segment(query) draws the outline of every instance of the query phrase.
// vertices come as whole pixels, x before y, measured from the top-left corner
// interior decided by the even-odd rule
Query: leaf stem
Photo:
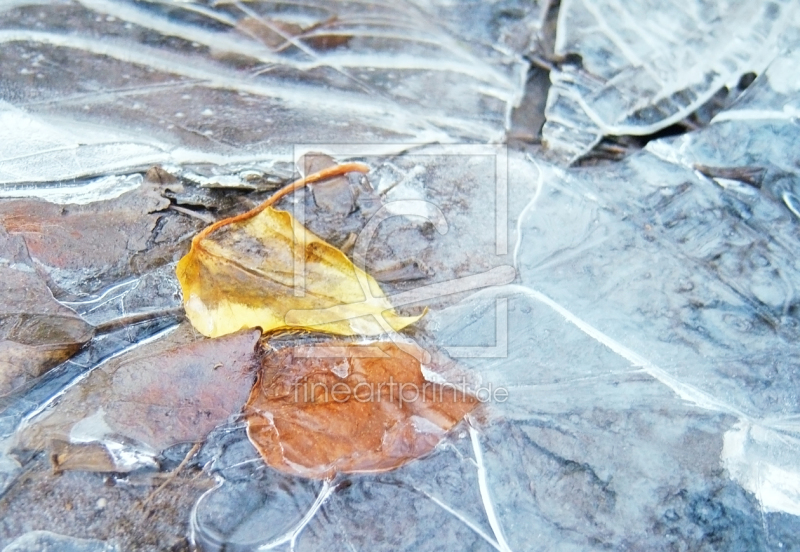
[[[250,219],[272,205],[285,196],[307,185],[351,172],[367,173],[370,169],[366,164],[352,162],[329,167],[301,178],[275,192],[271,197],[256,207],[242,214],[221,220],[207,227],[195,236],[192,241],[192,246],[195,247],[212,232],[226,225]]]

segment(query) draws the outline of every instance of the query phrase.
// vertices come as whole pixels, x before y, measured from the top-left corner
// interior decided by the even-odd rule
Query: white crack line
[[[479,527],[459,512],[455,510],[434,496],[424,491],[419,491],[440,507],[463,523],[477,534],[498,551],[503,552],[503,549],[497,541],[487,534]]]
[[[513,552],[505,539],[500,522],[496,514],[493,502],[490,495],[487,479],[487,473],[479,440],[477,430],[473,427],[472,420],[468,419],[469,423],[468,428],[475,456],[480,493],[483,501],[484,509],[498,545],[497,549],[503,552]]]
[[[296,539],[312,519],[334,491],[337,489],[338,485],[333,485],[328,481],[324,481],[323,486],[315,501],[300,521],[291,529],[284,534],[257,548],[258,551],[269,550],[273,549],[285,543],[290,542],[291,551],[295,549]]]

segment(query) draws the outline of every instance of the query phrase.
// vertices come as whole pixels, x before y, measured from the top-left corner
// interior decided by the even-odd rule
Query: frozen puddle
[[[792,2],[666,5],[564,0],[556,11],[548,2],[250,3],[147,2],[96,0],[42,4],[20,0],[0,6],[0,274],[0,535],[1,550],[499,550],[800,550],[800,305],[800,210],[796,4]],[[285,198],[278,206],[372,274],[403,317],[430,311],[402,335],[424,349],[413,377],[432,386],[463,385],[480,404],[455,417],[424,404],[403,417],[403,401],[386,403],[315,419],[314,400],[287,415],[274,403],[249,398],[266,350],[278,351],[279,339],[299,339],[297,347],[328,342],[323,336],[267,336],[254,329],[206,340],[186,321],[175,267],[196,234],[209,223],[248,211],[310,163],[365,162],[370,172],[344,175]],[[618,161],[568,169],[608,135],[650,135],[680,121],[749,71],[759,75],[707,125],[656,141]],[[539,144],[502,145],[529,75],[526,55],[554,55],[544,126]],[[326,454],[344,442],[330,432],[361,424],[358,443],[382,440],[373,451],[348,450],[346,474]],[[349,362],[330,362],[312,374],[320,381],[374,383]],[[249,235],[236,234],[225,244],[231,251],[256,252]],[[265,437],[257,451],[248,437],[248,419],[260,420]],[[280,440],[269,432],[296,423],[302,429]],[[550,23],[556,25],[554,53],[545,49]],[[308,479],[307,459],[325,460]],[[386,428],[402,418],[402,436]]]

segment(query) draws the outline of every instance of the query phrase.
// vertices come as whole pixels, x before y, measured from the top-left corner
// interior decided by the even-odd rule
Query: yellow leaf
[[[206,337],[217,337],[248,328],[260,327],[265,332],[280,328],[301,328],[343,335],[374,335],[396,331],[418,320],[421,316],[405,317],[397,314],[374,279],[356,266],[339,250],[307,230],[288,213],[269,207],[281,197],[306,184],[355,170],[365,173],[368,167],[355,163],[330,168],[293,183],[250,212],[215,223],[196,236],[189,253],[179,261],[176,271],[183,293],[186,313],[193,326]],[[336,316],[331,316],[331,307],[335,307]]]

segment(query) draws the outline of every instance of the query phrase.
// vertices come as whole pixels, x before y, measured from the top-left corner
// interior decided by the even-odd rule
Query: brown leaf
[[[335,30],[337,20],[335,17],[304,27],[297,24],[277,19],[255,18],[245,17],[237,22],[235,29],[256,39],[274,51],[282,50],[301,40],[313,48],[320,50],[328,50],[347,45],[351,41],[353,35],[345,30]]]
[[[299,25],[278,20],[260,19],[245,17],[238,21],[235,27],[235,29],[260,41],[271,49],[276,50],[283,46],[287,45],[292,38],[302,33],[303,29]]]
[[[58,403],[32,420],[18,436],[17,448],[24,450],[51,450],[54,461],[61,469],[105,470],[104,456],[96,453],[106,442],[127,443],[138,449],[158,451],[181,442],[196,442],[205,438],[210,431],[239,413],[252,388],[258,365],[255,347],[260,335],[259,330],[249,330],[212,340],[200,338],[187,323],[159,340],[112,360],[97,368],[84,380],[66,392]],[[124,471],[132,467],[117,463],[111,471]]]
[[[75,444],[56,439],[51,442],[50,459],[54,472],[71,471],[76,470],[98,472],[110,472],[119,471],[119,467],[115,463],[113,457],[105,447],[99,443]]]
[[[45,282],[33,268],[21,238],[17,236],[7,236],[0,227],[0,395],[8,393],[67,359],[93,336],[93,327],[81,319],[75,312],[55,301]]]
[[[42,375],[74,355],[93,336],[93,328],[74,313],[61,315],[49,315],[42,313],[0,313],[0,395],[6,394],[16,389],[29,381]],[[0,270],[0,279],[4,276]]]
[[[259,330],[248,330],[216,340],[203,340],[123,364],[114,374],[111,380],[113,399],[105,416],[106,423],[117,432],[146,444],[159,450],[180,442],[191,442],[203,438],[214,428],[239,411],[254,377],[256,365],[254,347],[260,335]]]
[[[321,344],[286,347],[270,353],[263,359],[261,371],[245,408],[249,437],[267,463],[280,471],[311,478],[325,478],[337,473],[376,472],[390,470],[430,452],[448,431],[478,404],[472,395],[458,388],[430,382],[424,378],[419,361],[425,354],[418,346],[388,342],[361,344],[346,342],[329,342]]]
[[[199,228],[202,223],[192,218],[167,209],[171,202],[160,195],[160,185],[146,181],[138,188],[116,198],[83,205],[60,205],[37,199],[20,199],[0,202],[0,229],[24,240],[26,249],[38,268],[48,276],[48,284],[60,299],[95,292],[109,284],[172,261],[185,250],[187,244],[179,242],[179,238]]]

